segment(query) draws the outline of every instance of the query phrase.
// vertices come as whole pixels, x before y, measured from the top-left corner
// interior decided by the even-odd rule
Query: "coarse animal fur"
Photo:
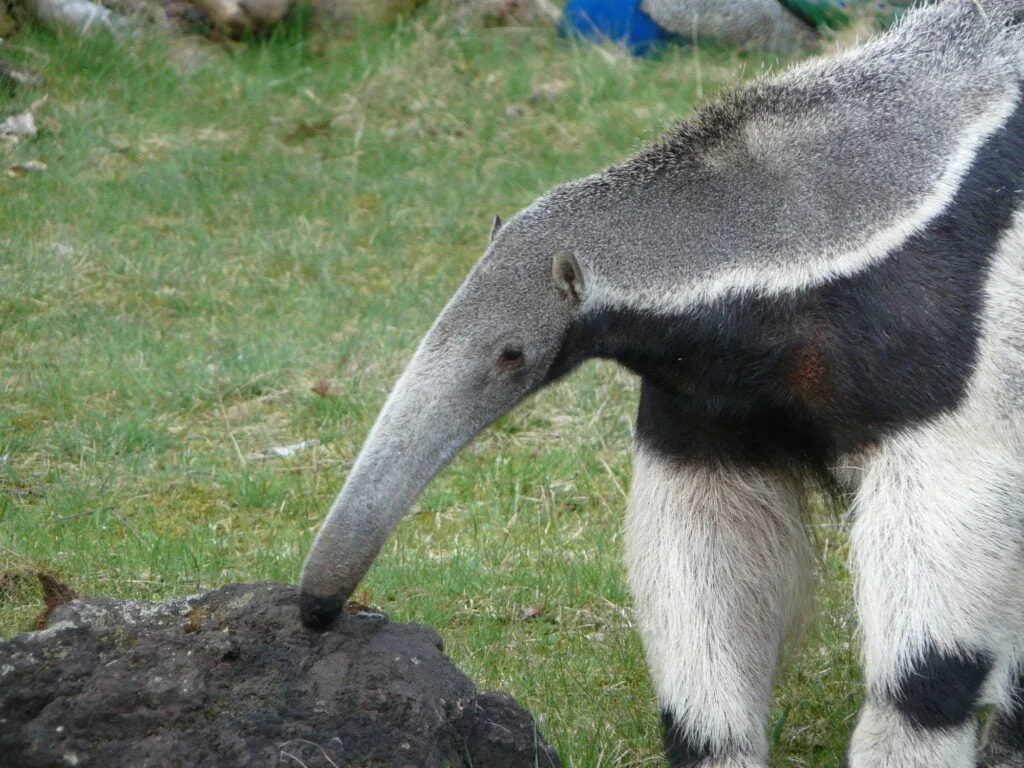
[[[463,444],[525,397],[593,357],[615,359],[642,377],[633,480],[626,520],[626,557],[637,617],[663,717],[666,755],[674,767],[757,768],[767,765],[766,712],[780,648],[806,589],[809,557],[799,509],[808,481],[834,489],[848,500],[867,696],[848,754],[851,768],[956,768],[1024,765],[1024,6],[1024,0],[951,0],[912,12],[888,35],[830,59],[812,61],[734,92],[619,165],[553,190],[494,231],[490,247],[430,330],[391,394],[314,545],[303,574],[303,619],[313,627],[332,621],[417,493]],[[975,712],[982,703],[995,708],[987,748],[978,744]]]

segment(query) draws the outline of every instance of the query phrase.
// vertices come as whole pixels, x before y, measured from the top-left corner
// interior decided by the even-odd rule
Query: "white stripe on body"
[[[658,291],[637,291],[636,286],[622,287],[617,279],[602,279],[599,268],[588,276],[585,312],[621,307],[641,309],[659,314],[672,315],[739,295],[774,296],[809,289],[839,278],[854,275],[881,261],[948,209],[983,144],[1005,124],[1016,108],[1019,100],[1017,88],[1013,88],[1004,99],[993,104],[992,109],[963,130],[957,147],[934,187],[913,210],[889,225],[855,243],[839,243],[824,252],[794,254],[784,265],[752,259],[742,266],[720,270],[694,284],[661,286]]]

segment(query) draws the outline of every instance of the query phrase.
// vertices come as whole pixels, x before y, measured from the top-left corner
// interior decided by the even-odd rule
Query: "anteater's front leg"
[[[768,747],[765,730],[771,688],[782,643],[799,607],[808,575],[808,550],[799,515],[799,494],[795,485],[784,473],[750,466],[720,454],[702,454],[688,436],[675,450],[665,437],[667,410],[652,407],[659,392],[645,384],[638,424],[634,471],[626,528],[626,556],[638,623],[663,716],[667,757],[673,768],[757,768],[766,765]]]

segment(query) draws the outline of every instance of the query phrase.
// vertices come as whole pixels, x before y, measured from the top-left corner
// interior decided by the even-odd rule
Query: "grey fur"
[[[1017,110],[1024,71],[1024,0],[951,0],[911,13],[888,35],[834,58],[813,61],[730,94],[623,163],[555,189],[493,231],[488,250],[431,328],[391,394],[310,553],[301,579],[311,625],[331,619],[362,578],[391,531],[425,485],[469,439],[529,395],[584,361],[573,340],[584,321],[624,307],[659,316],[698,312],[726,296],[781,297],[876,265],[949,206],[981,146]],[[970,391],[955,411],[887,436],[881,444],[838,458],[828,471],[855,504],[853,544],[870,701],[850,747],[853,768],[969,767],[976,747],[974,729],[966,726],[929,736],[891,706],[902,678],[929,653],[981,650],[995,662],[982,699],[1007,712],[1015,703],[1009,672],[1022,663],[1024,549],[1013,544],[1024,536],[1024,313],[1024,213],[1018,213],[994,260]],[[660,702],[687,738],[719,751],[702,768],[765,765],[764,702],[785,626],[793,614],[803,569],[799,535],[777,522],[776,553],[766,560],[775,588],[754,610],[740,603],[749,589],[715,590],[716,580],[691,581],[708,606],[707,625],[679,621],[668,638],[651,606],[665,605],[645,570],[666,541],[654,531],[631,536],[631,579]],[[652,460],[637,464],[638,477],[656,477],[658,487],[633,489],[630,520],[672,520],[674,514],[722,518],[744,504],[767,520],[787,520],[792,501],[770,473],[722,472],[717,485],[687,466],[671,471]],[[749,576],[752,529],[723,524],[722,537],[739,542],[719,553],[724,572]],[[734,681],[746,670],[757,670],[756,699],[708,701],[691,691],[713,691],[716,673]],[[715,670],[692,644],[734,635],[727,669]],[[958,558],[957,551],[978,556],[957,572],[938,573],[935,583],[906,576]],[[672,672],[673,652],[686,662]]]

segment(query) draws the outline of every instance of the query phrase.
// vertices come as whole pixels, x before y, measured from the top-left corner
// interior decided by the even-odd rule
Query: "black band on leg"
[[[921,661],[904,675],[894,697],[894,703],[898,711],[916,726],[925,729],[952,729],[962,726],[975,711],[982,686],[992,666],[992,659],[987,653],[977,652],[955,655],[929,650]]]
[[[688,735],[684,729],[680,728],[670,712],[662,711],[663,737],[666,757],[671,768],[694,768],[702,762],[712,756],[709,743],[702,741],[697,741]]]

